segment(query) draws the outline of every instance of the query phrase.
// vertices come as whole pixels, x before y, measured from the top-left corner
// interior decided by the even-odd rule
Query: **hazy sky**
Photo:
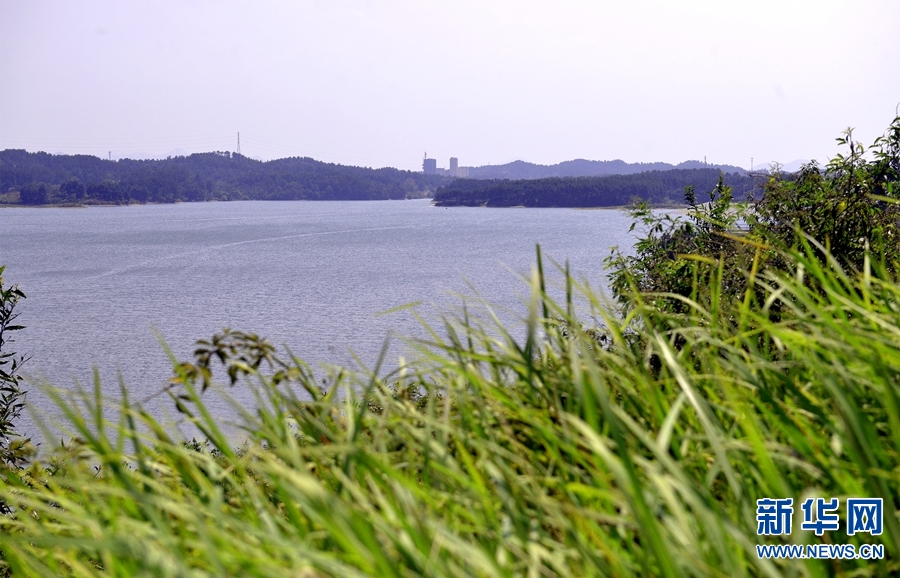
[[[443,167],[453,155],[464,165],[494,164],[518,159],[547,164],[575,158],[678,162],[691,158],[745,166],[800,158],[825,160],[838,151],[833,139],[849,125],[866,144],[884,131],[900,102],[900,1],[616,1],[408,1],[232,2],[188,1],[115,2],[0,0],[0,147],[117,157],[235,149],[238,130],[244,155],[266,159],[299,155],[346,164],[420,169],[424,150]]]

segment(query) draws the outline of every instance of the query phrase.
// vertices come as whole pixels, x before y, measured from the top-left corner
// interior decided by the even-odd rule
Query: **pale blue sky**
[[[522,160],[548,164],[574,158],[677,162],[693,158],[744,166],[805,158],[826,159],[837,151],[833,138],[850,125],[866,143],[884,131],[900,101],[900,1],[809,2],[491,1],[426,1],[218,2],[204,1],[54,2],[3,0],[0,4],[0,147],[115,156],[162,155],[178,147],[188,152],[234,149],[238,130],[244,154],[265,159],[296,155],[349,164],[419,169],[424,150],[446,167],[448,156],[459,156],[461,166]]]

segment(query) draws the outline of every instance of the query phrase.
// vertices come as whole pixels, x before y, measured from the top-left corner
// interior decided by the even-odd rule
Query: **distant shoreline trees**
[[[635,174],[592,177],[560,177],[526,180],[489,180],[459,179],[439,188],[435,194],[434,201],[437,206],[544,207],[604,207],[625,206],[638,199],[658,205],[683,204],[685,186],[694,186],[701,190],[710,190],[715,186],[721,173],[717,168],[703,169],[685,169],[655,170]],[[736,195],[745,196],[753,190],[755,185],[753,177],[737,173],[725,173],[723,177],[725,184],[733,189]]]
[[[225,152],[203,153],[157,160],[131,160],[110,161],[87,155],[55,155],[9,149],[0,152],[0,201],[30,205],[57,204],[113,204],[245,200],[383,200],[430,197],[448,178],[391,168],[375,169],[340,165],[296,157],[264,162]]]
[[[659,204],[681,204],[683,186],[694,185],[700,190],[712,188],[719,174],[719,168],[677,168],[591,177],[556,177],[525,180],[493,179],[458,179],[390,168],[377,169],[339,165],[307,158],[293,157],[264,162],[228,152],[210,152],[157,160],[126,159],[111,161],[88,155],[59,155],[11,149],[0,151],[0,204],[44,205],[131,204],[242,200],[383,200],[433,197],[439,206],[477,206],[592,207],[627,205],[636,198]],[[753,189],[753,178],[736,171],[725,174],[726,184],[740,194]],[[655,167],[661,163],[648,163],[646,167]]]

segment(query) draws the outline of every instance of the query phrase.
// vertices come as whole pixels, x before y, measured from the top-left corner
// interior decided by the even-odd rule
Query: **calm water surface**
[[[628,216],[613,210],[438,208],[424,200],[383,202],[243,202],[62,209],[0,209],[0,264],[7,264],[6,282],[19,284],[29,297],[21,303],[21,323],[28,328],[16,335],[16,350],[32,356],[26,372],[60,386],[90,382],[93,366],[99,368],[107,395],[118,396],[118,371],[135,399],[159,391],[171,373],[170,365],[152,330],[157,329],[180,359],[188,359],[194,342],[227,327],[259,333],[312,363],[353,364],[352,349],[365,364],[373,365],[390,331],[405,335],[423,335],[408,311],[379,317],[379,312],[418,300],[444,308],[454,302],[451,292],[471,293],[466,280],[487,300],[521,312],[526,287],[516,275],[528,273],[534,261],[534,244],[541,243],[545,255],[562,263],[568,258],[575,275],[603,285],[602,263],[612,245],[630,246]],[[42,395],[31,392],[28,400],[45,413],[55,413]],[[153,412],[166,410],[171,402],[162,397],[147,404]],[[399,345],[391,348],[392,357],[403,353]]]

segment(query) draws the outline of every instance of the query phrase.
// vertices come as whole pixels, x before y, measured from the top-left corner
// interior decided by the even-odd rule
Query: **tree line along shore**
[[[111,161],[88,155],[53,155],[41,152],[31,153],[21,150],[0,150],[0,202],[31,205],[54,204],[111,204],[254,200],[383,200],[427,197],[448,180],[443,177],[389,168],[374,169],[325,163],[309,158],[287,158],[264,162],[228,152],[201,153],[158,160],[125,160]]]
[[[0,204],[29,206],[192,202],[242,200],[383,200],[433,197],[438,206],[610,207],[626,205],[636,198],[660,205],[683,205],[682,188],[690,185],[702,190],[711,188],[722,171],[718,168],[665,168],[661,162],[636,165],[608,163],[603,170],[644,171],[627,174],[605,174],[601,176],[564,176],[545,178],[459,179],[388,168],[375,169],[326,163],[307,158],[288,158],[264,162],[228,152],[201,153],[158,160],[106,160],[87,155],[53,155],[41,152],[31,153],[21,150],[0,150]],[[754,178],[736,169],[732,172],[724,172],[726,183],[741,196],[754,188]]]
[[[714,168],[703,169],[683,169],[653,170],[635,174],[588,177],[556,177],[525,180],[492,179],[488,180],[458,179],[439,188],[435,193],[434,201],[437,206],[540,207],[606,207],[625,206],[637,199],[659,206],[684,205],[684,187],[692,186],[699,190],[711,190],[722,174],[726,185],[732,188],[737,197],[744,198],[761,184],[761,178],[736,172],[724,173]]]

